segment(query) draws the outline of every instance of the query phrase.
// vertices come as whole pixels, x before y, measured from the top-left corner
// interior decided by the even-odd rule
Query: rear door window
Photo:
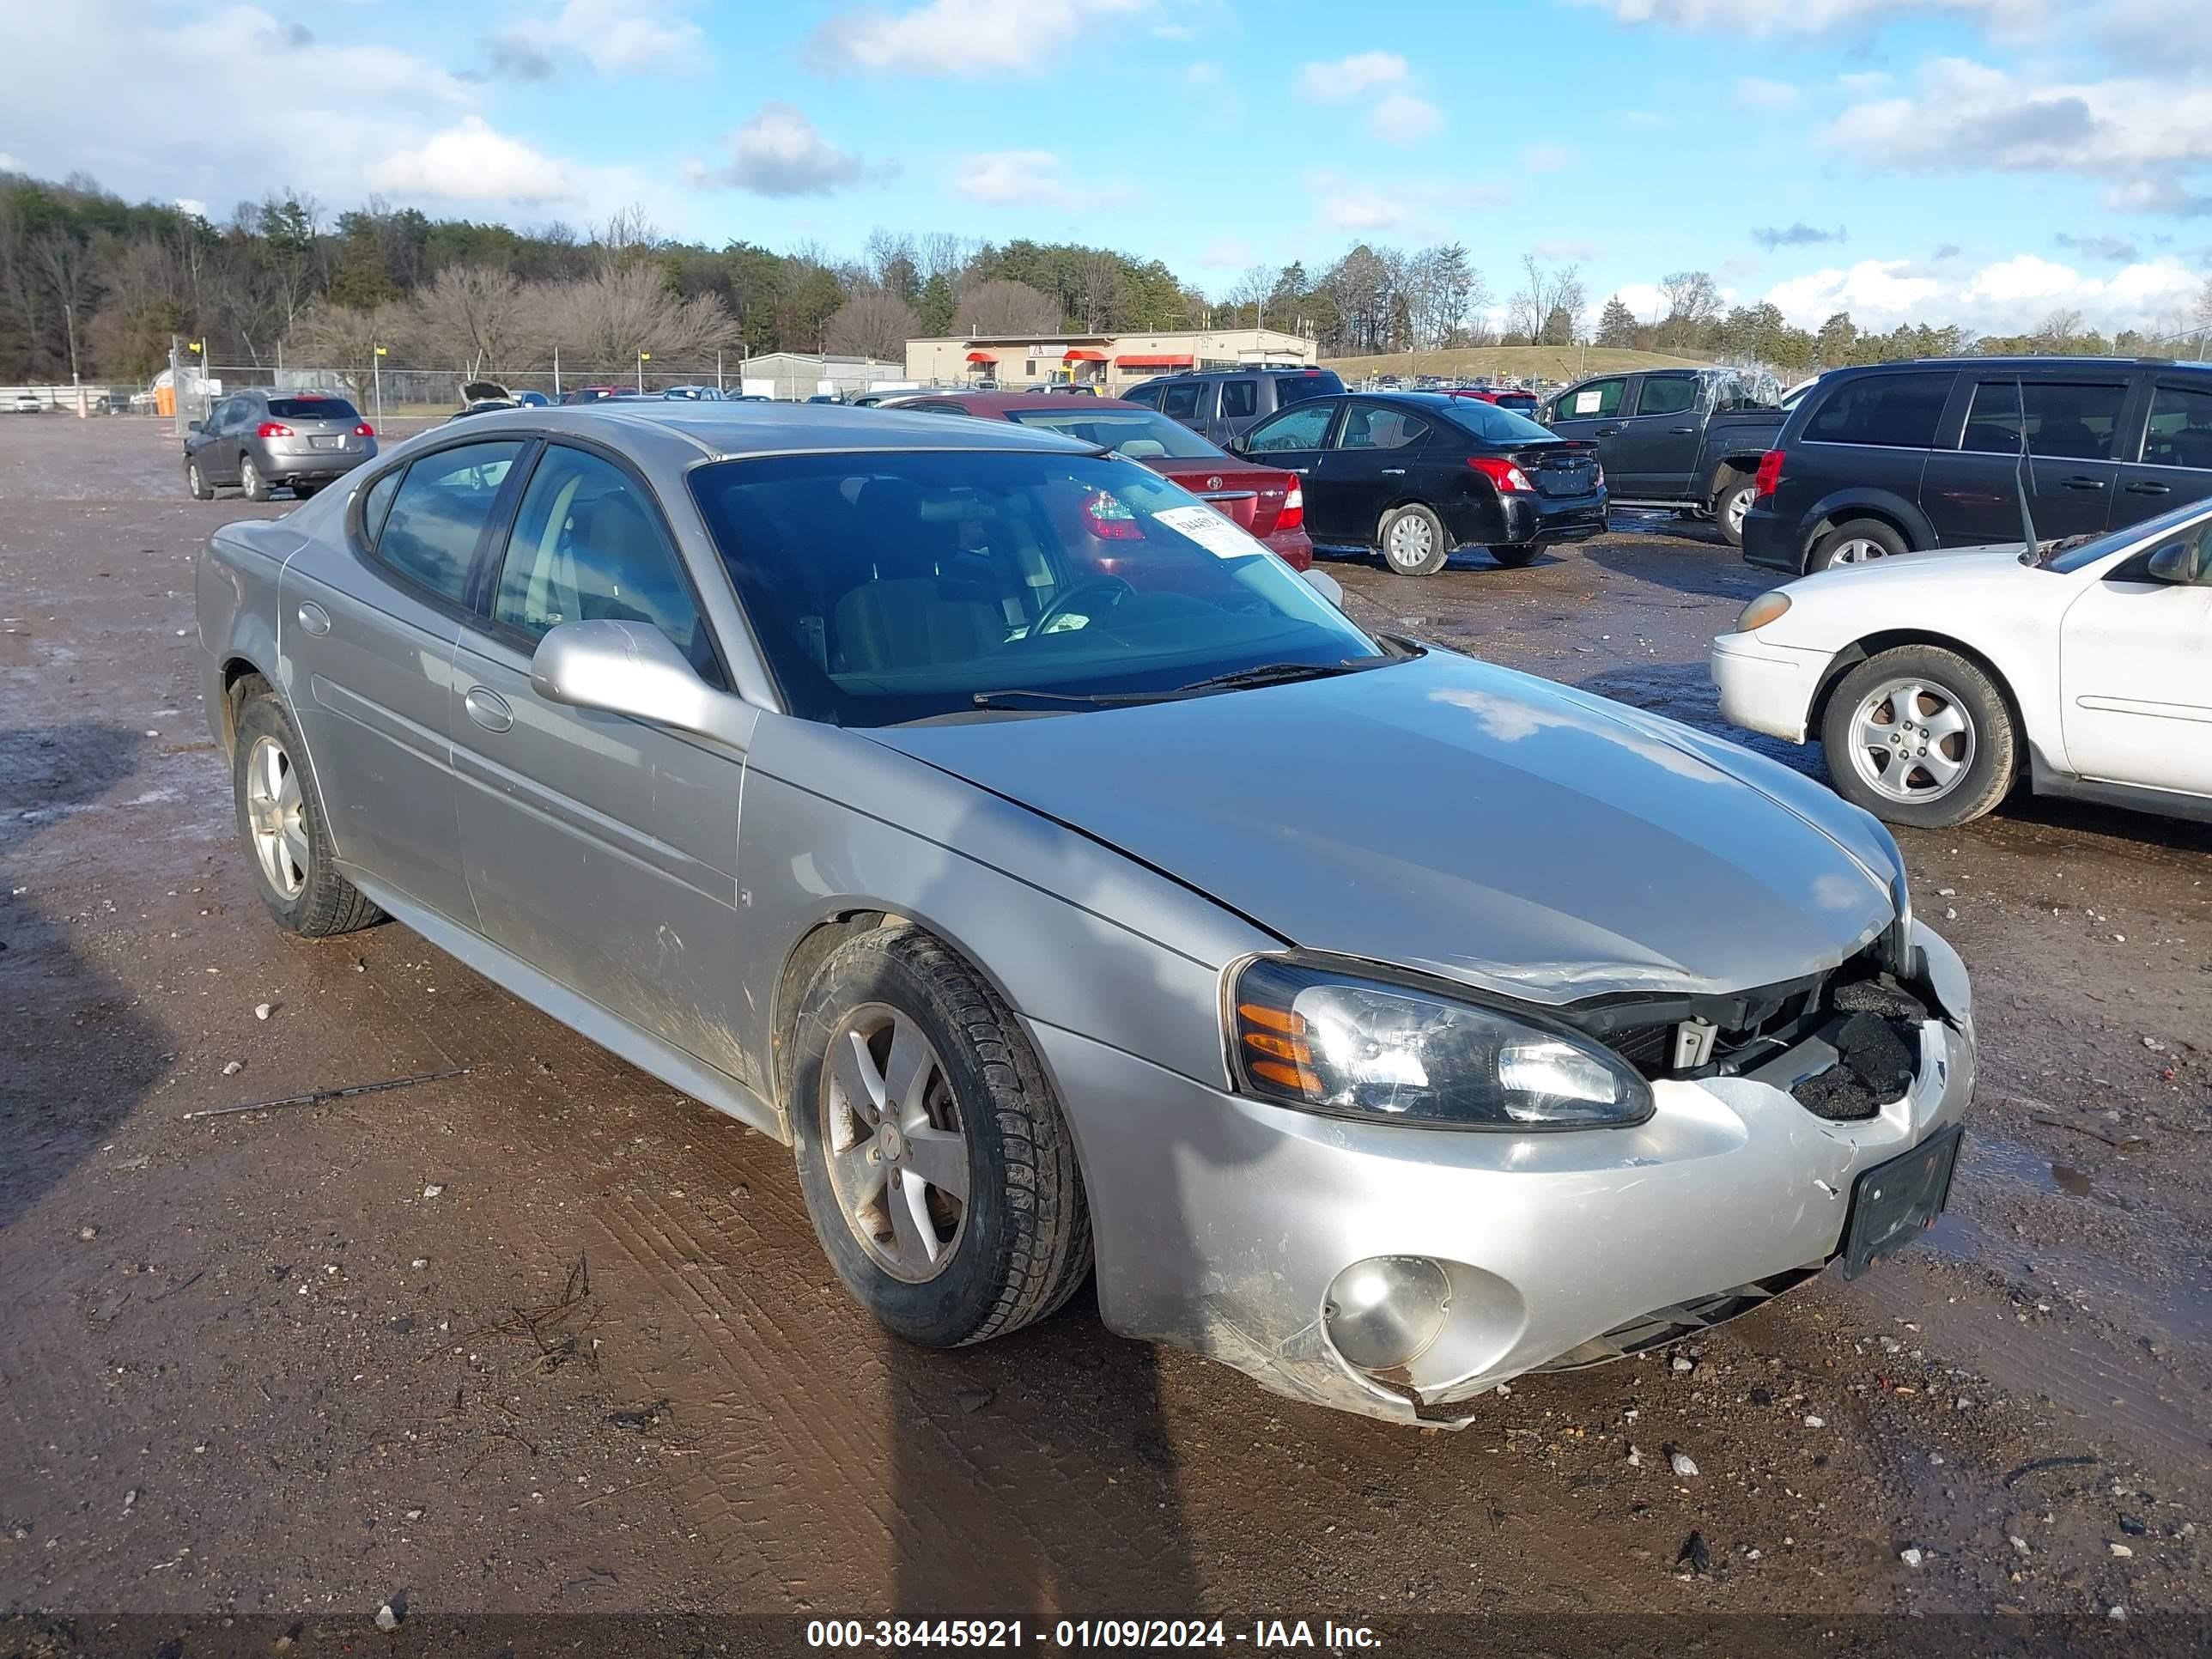
[[[1179,421],[1198,418],[1200,392],[1206,388],[1200,382],[1170,384],[1163,392],[1160,405],[1163,413]]]
[[[2145,464],[2212,471],[2212,389],[2193,389],[2161,383],[2154,390],[2142,456]]]
[[[1257,408],[1257,384],[1252,380],[1231,380],[1221,383],[1221,417],[1226,419],[1247,418],[1255,414]]]
[[[395,494],[375,544],[376,558],[404,577],[457,605],[466,603],[469,574],[480,538],[492,518],[508,471],[525,447],[521,441],[500,441],[463,445],[422,457],[408,469]]]
[[[1337,449],[1395,450],[1415,445],[1428,434],[1428,423],[1410,413],[1391,407],[1370,407],[1354,403],[1348,408]]]
[[[1950,371],[1915,371],[1863,376],[1833,386],[1808,422],[1802,437],[1808,441],[1927,449],[1933,445],[1937,425],[1956,377]]]
[[[1690,375],[1652,375],[1644,378],[1637,411],[1641,416],[1680,414],[1692,410],[1697,402],[1698,387],[1696,378]]]
[[[2129,388],[2124,383],[2061,383],[2031,380],[2024,386],[2029,453],[2039,457],[2106,460],[2115,457],[2115,436]],[[1962,436],[1963,450],[2017,453],[2020,445],[2022,386],[2018,381],[1983,381],[1976,386]]]
[[[1627,384],[1626,377],[1595,381],[1573,389],[1561,396],[1554,411],[1554,419],[1565,420],[1610,417],[1619,411]]]

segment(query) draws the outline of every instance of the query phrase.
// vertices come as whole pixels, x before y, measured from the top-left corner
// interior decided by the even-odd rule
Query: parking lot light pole
[[[650,353],[641,349],[637,356],[637,370],[636,388],[639,392],[642,392],[642,379],[644,364],[650,360]]]
[[[376,423],[380,429],[383,423],[381,406],[380,378],[381,360],[386,355],[387,348],[380,343],[373,346],[373,377]]]

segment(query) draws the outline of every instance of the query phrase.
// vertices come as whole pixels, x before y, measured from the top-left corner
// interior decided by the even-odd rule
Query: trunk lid
[[[1264,538],[1274,532],[1283,504],[1297,478],[1280,469],[1257,467],[1224,456],[1218,463],[1164,457],[1147,457],[1145,465],[1206,501],[1218,511],[1253,535]]]

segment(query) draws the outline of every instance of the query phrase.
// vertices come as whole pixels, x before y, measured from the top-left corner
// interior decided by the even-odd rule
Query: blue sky
[[[2011,330],[2066,306],[2104,324],[2181,327],[2212,260],[2212,0],[882,0],[878,5],[709,3],[705,0],[331,0],[311,9],[202,0],[76,0],[3,9],[0,49],[13,72],[0,126],[0,163],[57,177],[81,168],[123,194],[230,205],[289,185],[337,210],[373,193],[445,215],[585,226],[632,202],[671,234],[855,252],[871,228],[1109,242],[1220,293],[1253,263],[1327,262],[1354,242],[1462,241],[1502,300],[1525,252],[1580,265],[1594,301],[1617,291],[1648,315],[1662,274],[1703,267],[1735,299],[1771,298],[1800,323],[1845,307],[1865,325],[1909,318]]]

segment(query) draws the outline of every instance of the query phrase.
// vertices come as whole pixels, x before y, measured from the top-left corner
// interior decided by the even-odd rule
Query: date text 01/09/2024
[[[1233,1643],[1259,1650],[1303,1649],[1334,1652],[1371,1650],[1381,1645],[1376,1633],[1368,1626],[1302,1620],[1256,1620],[1246,1629],[1232,1628],[1221,1620],[1060,1620],[1049,1626],[1028,1626],[1021,1620],[810,1620],[805,1632],[809,1648],[902,1649],[929,1647],[1018,1650],[1036,1644],[1066,1650],[1105,1649],[1120,1650],[1224,1648]]]

